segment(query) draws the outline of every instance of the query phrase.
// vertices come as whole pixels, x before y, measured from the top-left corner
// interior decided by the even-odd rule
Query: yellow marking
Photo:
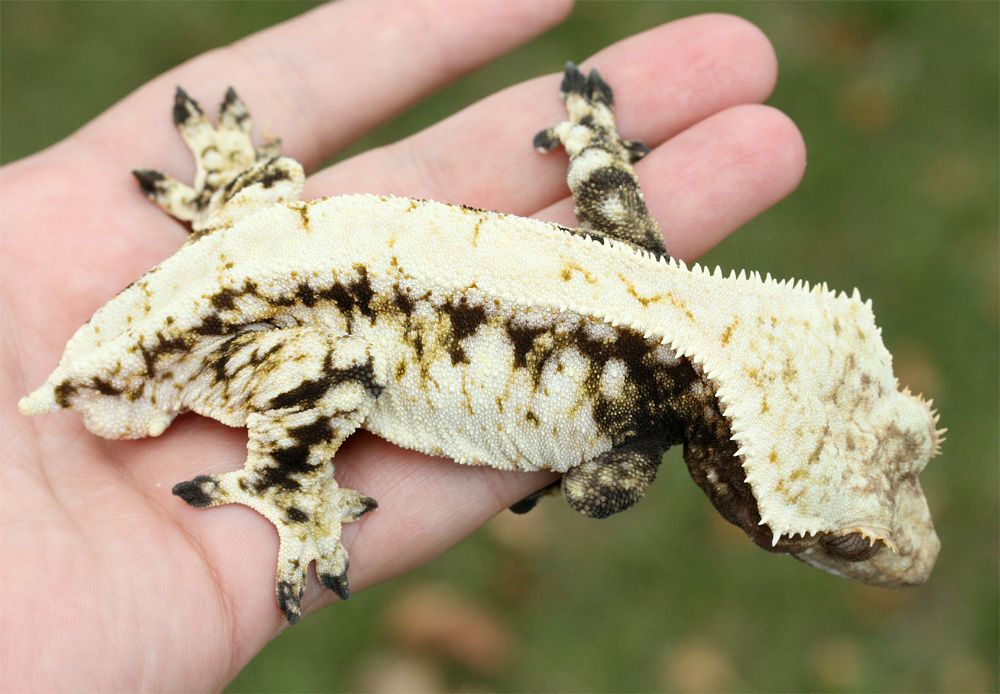
[[[781,373],[781,378],[786,384],[791,385],[797,378],[798,373],[792,364],[792,357],[786,358],[784,366]]]
[[[635,287],[625,276],[618,272],[618,277],[626,287],[630,295],[638,301],[644,307],[648,307],[650,303],[655,303],[660,301],[664,298],[664,294],[658,294],[651,297],[646,297],[639,294]]]
[[[672,292],[667,292],[666,295],[667,298],[675,308],[684,312],[687,318],[693,321],[694,317],[693,313],[688,308],[686,302],[675,297]]]
[[[463,367],[461,371],[461,391],[466,409],[469,415],[474,417],[475,415],[472,405],[471,396],[467,388],[467,378],[466,371]]]
[[[727,326],[723,332],[721,339],[722,345],[728,345],[731,339],[733,333],[735,329],[739,323],[739,319],[735,318],[732,323]]]
[[[571,261],[564,261],[560,275],[562,280],[567,282],[571,280],[574,272],[579,273],[588,284],[596,284],[597,280],[596,276],[576,263]]]

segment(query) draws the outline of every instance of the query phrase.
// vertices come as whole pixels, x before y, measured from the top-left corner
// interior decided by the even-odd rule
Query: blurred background
[[[317,615],[279,637],[231,684],[231,691],[580,691],[661,690],[998,691],[998,65],[998,3],[868,3],[582,2],[561,27],[452,86],[361,140],[342,156],[403,137],[502,87],[561,67],[617,40],[674,18],[711,10],[745,16],[763,29],[775,45],[782,68],[772,103],[796,120],[807,142],[810,165],[799,190],[708,255],[706,262],[859,288],[872,299],[900,380],[934,398],[949,432],[944,452],[921,476],[944,546],[929,584],[894,592],[850,583],[755,548],[742,534],[721,520],[688,477],[678,451],[671,452],[646,500],[629,513],[598,523],[577,516],[559,501],[549,501],[524,518],[505,513],[438,561]],[[14,161],[61,139],[148,79],[190,57],[305,11],[314,3],[24,2],[6,0],[0,4],[0,160]]]

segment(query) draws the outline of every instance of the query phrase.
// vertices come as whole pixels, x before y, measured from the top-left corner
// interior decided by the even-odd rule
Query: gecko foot
[[[241,470],[217,475],[201,475],[175,486],[172,492],[194,507],[201,508],[233,503],[243,504],[259,512],[274,524],[278,532],[279,544],[275,589],[279,606],[290,623],[295,624],[301,616],[300,602],[307,580],[309,565],[315,561],[317,578],[344,601],[350,597],[350,591],[347,573],[349,562],[347,552],[340,540],[342,524],[353,522],[378,506],[376,501],[354,490],[337,487],[332,475],[319,478],[313,488],[279,489],[268,487],[261,489],[261,477]]]
[[[197,169],[193,186],[188,186],[161,172],[151,169],[135,169],[133,173],[147,197],[176,219],[192,223],[193,228],[197,230],[226,200],[220,200],[221,194],[234,180],[260,161],[274,160],[278,157],[279,141],[274,139],[257,148],[251,138],[252,122],[249,112],[234,90],[229,88],[219,109],[217,125],[213,127],[201,106],[179,86],[175,93],[172,113],[174,122],[195,159]]]

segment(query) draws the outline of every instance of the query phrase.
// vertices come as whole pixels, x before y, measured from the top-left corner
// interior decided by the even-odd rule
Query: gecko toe
[[[213,504],[215,500],[215,495],[218,489],[218,482],[213,478],[206,475],[200,475],[190,480],[176,484],[172,489],[172,493],[194,507],[199,508],[207,507]]]
[[[319,578],[323,585],[334,592],[343,602],[350,598],[351,593],[347,576],[347,568],[345,567],[344,571],[338,574],[320,573]]]
[[[301,585],[297,586],[290,582],[282,581],[277,584],[277,596],[280,609],[284,614],[289,624],[293,625],[298,622],[301,616],[301,599],[303,590]]]
[[[177,86],[174,99],[173,118],[175,124],[180,125],[190,120],[202,117],[204,113],[200,105],[181,87]]]

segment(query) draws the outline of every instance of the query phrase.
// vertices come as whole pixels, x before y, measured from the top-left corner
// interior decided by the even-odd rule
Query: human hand
[[[3,689],[202,689],[223,687],[285,624],[272,592],[277,539],[270,523],[240,506],[197,512],[169,493],[173,484],[199,474],[238,469],[245,458],[245,434],[200,417],[182,416],[159,440],[105,441],[87,433],[75,412],[28,420],[17,413],[14,403],[47,375],[74,329],[122,287],[176,250],[186,232],[141,196],[128,171],[138,166],[167,170],[183,181],[192,179],[192,163],[167,119],[175,84],[210,105],[234,84],[258,121],[283,136],[283,151],[310,170],[366,130],[461,73],[489,60],[563,17],[564,3],[401,4],[396,8],[348,2],[326,7],[222,50],[206,54],[156,79],[60,144],[0,171],[0,221],[3,227],[3,422],[8,453],[2,469]],[[760,104],[773,87],[776,69],[773,51],[758,30],[733,17],[703,16],[674,22],[615,44],[583,64],[598,67],[616,91],[618,123],[624,136],[642,140],[654,149],[637,167],[649,208],[663,226],[670,254],[691,260],[795,188],[805,163],[802,142],[790,120]],[[392,193],[494,209],[575,226],[562,155],[540,156],[530,148],[534,132],[564,118],[556,72],[499,93],[408,139],[355,157],[309,178],[304,198],[352,192]],[[381,508],[343,531],[355,591],[429,560],[500,511],[546,483],[551,477],[464,467],[394,447],[361,433],[337,452],[337,475],[342,484],[378,499]],[[302,603],[306,614],[334,599],[313,580]]]

